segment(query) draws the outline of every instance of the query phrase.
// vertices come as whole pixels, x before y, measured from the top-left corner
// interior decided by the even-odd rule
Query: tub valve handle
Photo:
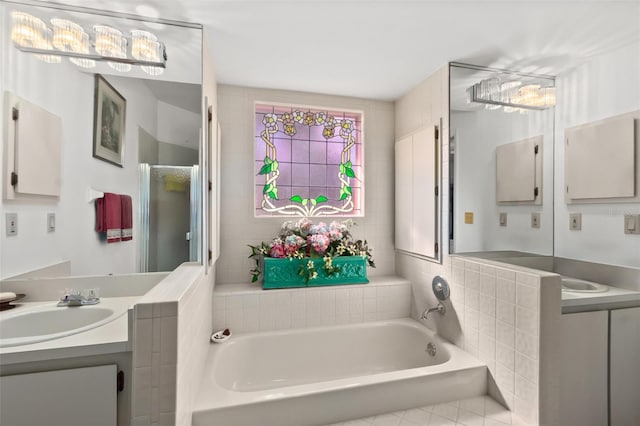
[[[439,302],[437,306],[433,308],[429,308],[424,310],[422,314],[421,319],[425,320],[428,319],[428,315],[433,312],[437,312],[443,315],[446,313],[446,309],[444,305],[440,302]]]

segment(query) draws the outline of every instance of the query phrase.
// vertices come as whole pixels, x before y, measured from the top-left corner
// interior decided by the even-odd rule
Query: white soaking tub
[[[211,345],[207,363],[194,408],[193,426],[288,426],[319,425],[487,394],[486,365],[438,336],[412,319],[397,319],[370,323],[234,335],[226,342]],[[435,355],[430,354],[431,344],[435,346]]]

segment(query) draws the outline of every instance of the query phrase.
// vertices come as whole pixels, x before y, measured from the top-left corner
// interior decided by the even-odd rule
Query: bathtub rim
[[[405,380],[431,375],[444,374],[473,369],[487,367],[487,365],[458,347],[442,338],[421,323],[411,318],[402,318],[341,325],[336,325],[300,328],[262,332],[254,332],[234,335],[234,339],[248,339],[255,335],[266,336],[275,336],[294,333],[305,333],[323,330],[329,330],[336,327],[362,328],[382,324],[416,328],[433,340],[438,345],[444,346],[450,355],[448,360],[440,364],[346,378],[254,391],[233,391],[223,387],[216,382],[214,371],[216,361],[215,356],[224,344],[211,344],[207,354],[206,369],[198,388],[198,394],[194,402],[193,411],[207,411],[283,399],[294,398],[337,391],[349,388],[355,388]]]

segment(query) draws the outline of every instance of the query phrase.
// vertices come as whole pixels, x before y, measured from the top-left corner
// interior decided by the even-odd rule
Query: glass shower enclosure
[[[171,271],[184,262],[199,261],[201,257],[199,239],[200,217],[200,189],[199,166],[178,166],[139,164],[139,188],[140,192],[139,219],[140,239],[139,272]]]

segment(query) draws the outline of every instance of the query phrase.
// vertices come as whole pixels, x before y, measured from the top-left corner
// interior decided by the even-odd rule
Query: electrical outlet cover
[[[6,235],[9,236],[16,236],[18,232],[18,218],[17,213],[6,213]]]
[[[534,212],[532,213],[531,214],[531,227],[536,229],[540,228],[540,213],[538,212]]]
[[[570,213],[569,218],[569,229],[572,230],[581,230],[581,213]]]

